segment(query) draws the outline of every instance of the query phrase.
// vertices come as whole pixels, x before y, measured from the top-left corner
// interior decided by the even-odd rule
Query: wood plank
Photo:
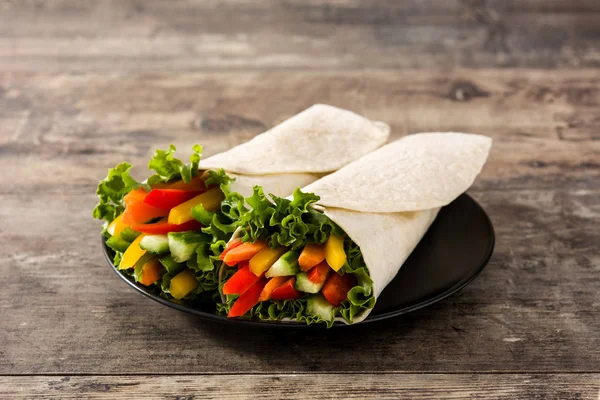
[[[355,372],[600,372],[600,305],[598,301],[600,224],[600,170],[597,157],[600,147],[594,124],[598,117],[600,82],[597,70],[568,71],[510,70],[406,71],[376,70],[329,72],[310,71],[170,74],[96,74],[0,73],[0,233],[2,290],[0,294],[0,374],[21,374],[240,373]],[[100,253],[99,224],[90,218],[96,183],[110,166],[125,159],[143,167],[152,149],[174,143],[183,149],[196,142],[205,144],[207,153],[215,153],[244,140],[318,101],[336,104],[391,123],[395,137],[423,130],[456,130],[484,132],[496,140],[490,161],[471,193],[485,206],[496,226],[497,248],[489,266],[475,282],[453,298],[403,318],[334,332],[272,332],[211,325],[141,298],[112,274]]]
[[[88,0],[51,0],[42,2],[32,1],[3,2],[0,14],[0,69],[6,71],[137,71],[260,68],[319,68],[338,69],[371,67],[416,68],[489,67],[592,67],[600,65],[599,25],[600,5],[594,0],[569,1],[565,0],[495,0],[443,1],[364,2],[357,0],[298,0],[253,2],[247,0],[203,1],[185,0],[176,2],[121,0],[94,1]]]
[[[600,101],[600,74],[597,70],[571,71],[511,70],[460,70],[455,72],[410,70],[402,72],[375,70],[328,72],[248,72],[240,73],[104,75],[88,74],[79,75],[11,73],[0,74],[0,162],[10,165],[18,176],[27,176],[26,180],[17,183],[11,176],[0,176],[0,193],[13,193],[28,190],[55,190],[53,179],[69,180],[72,184],[62,190],[90,193],[108,167],[126,159],[138,166],[137,173],[141,174],[152,150],[175,142],[184,153],[194,143],[203,143],[207,155],[222,151],[249,138],[316,102],[323,102],[344,107],[391,124],[394,137],[414,132],[448,130],[486,133],[495,139],[494,150],[478,184],[498,189],[497,179],[502,178],[502,188],[529,188],[534,180],[537,188],[551,189],[560,184],[585,190],[588,180],[599,176],[597,153],[600,149],[599,133],[596,128]],[[16,161],[35,156],[38,168],[34,174],[30,166]]]
[[[0,395],[16,400],[46,397],[66,399],[129,399],[133,398],[156,399],[192,399],[196,398],[211,399],[246,399],[258,396],[262,399],[396,399],[400,398],[423,399],[461,399],[528,400],[533,398],[556,399],[596,399],[600,394],[600,374],[450,374],[345,374],[341,375],[319,374],[285,375],[275,374],[271,375],[249,375],[109,376],[60,376],[0,377]]]

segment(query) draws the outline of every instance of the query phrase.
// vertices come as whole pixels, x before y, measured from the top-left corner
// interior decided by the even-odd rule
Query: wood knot
[[[471,82],[467,81],[456,81],[451,87],[449,93],[449,98],[454,101],[458,101],[463,102],[469,101],[477,97],[489,97],[490,93],[483,90],[478,87]]]
[[[233,130],[265,130],[266,126],[261,121],[237,115],[226,115],[222,117],[218,117],[198,118],[192,122],[192,127],[208,133],[216,133],[227,132]]]

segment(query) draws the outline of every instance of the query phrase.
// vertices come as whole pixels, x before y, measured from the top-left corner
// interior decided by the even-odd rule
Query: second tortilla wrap
[[[373,282],[374,295],[376,299],[394,277],[426,232],[442,207],[448,204],[470,187],[486,162],[492,142],[490,138],[480,135],[456,133],[424,133],[407,136],[369,154],[357,161],[305,187],[301,191],[318,194],[320,198],[315,208],[320,210],[343,229],[346,233],[360,248]],[[364,320],[372,310],[367,310],[353,319],[355,323]]]
[[[390,131],[389,126],[382,122],[375,122],[350,111],[323,104],[316,104],[247,142],[222,153],[207,158],[200,163],[201,169],[215,169],[222,168],[236,180],[231,186],[231,190],[246,196],[252,195],[252,188],[256,185],[264,186],[265,191],[280,196],[288,196],[296,187],[302,187],[318,179],[323,175],[336,170],[383,145],[387,141]]]

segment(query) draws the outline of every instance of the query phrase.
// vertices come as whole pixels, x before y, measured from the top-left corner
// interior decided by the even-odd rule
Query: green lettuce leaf
[[[149,161],[148,168],[155,171],[155,174],[148,178],[146,182],[149,186],[157,183],[166,182],[180,178],[186,183],[190,182],[193,177],[198,175],[200,158],[201,159],[202,147],[198,145],[192,146],[193,153],[190,157],[190,164],[185,164],[180,160],[174,157],[176,149],[175,145],[170,145],[168,150],[157,150],[151,160]]]
[[[244,228],[242,238],[243,242],[254,242],[258,240],[267,241],[272,248],[279,246],[285,246],[295,250],[303,247],[308,242],[323,244],[331,233],[342,236],[344,231],[323,214],[308,206],[319,200],[319,197],[311,193],[304,193],[299,189],[295,189],[292,200],[270,195],[270,200],[264,193],[262,187],[256,186],[253,190],[253,195],[245,200],[252,208],[240,215],[238,225]]]
[[[98,183],[96,194],[98,195],[99,201],[93,211],[93,218],[103,219],[108,223],[112,222],[115,218],[123,212],[124,208],[123,197],[132,190],[141,186],[141,184],[131,177],[130,172],[132,166],[125,162],[117,165],[116,167],[109,169],[107,177]]]

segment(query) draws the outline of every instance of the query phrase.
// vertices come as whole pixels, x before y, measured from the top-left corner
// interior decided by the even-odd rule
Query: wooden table
[[[359,0],[211,1],[60,0],[44,1],[0,1],[0,298],[0,398],[245,398],[413,398],[598,399],[600,387],[600,3],[596,1],[538,0],[364,2]],[[334,332],[271,332],[212,325],[154,303],[131,290],[107,266],[100,251],[99,222],[91,218],[96,182],[105,176],[107,168],[127,159],[142,178],[149,154],[172,143],[188,154],[193,143],[202,143],[208,156],[240,143],[316,102],[334,104],[391,124],[394,139],[408,133],[450,130],[483,133],[495,138],[487,166],[469,193],[485,207],[496,226],[496,251],[482,275],[460,293],[429,308],[392,320]]]

